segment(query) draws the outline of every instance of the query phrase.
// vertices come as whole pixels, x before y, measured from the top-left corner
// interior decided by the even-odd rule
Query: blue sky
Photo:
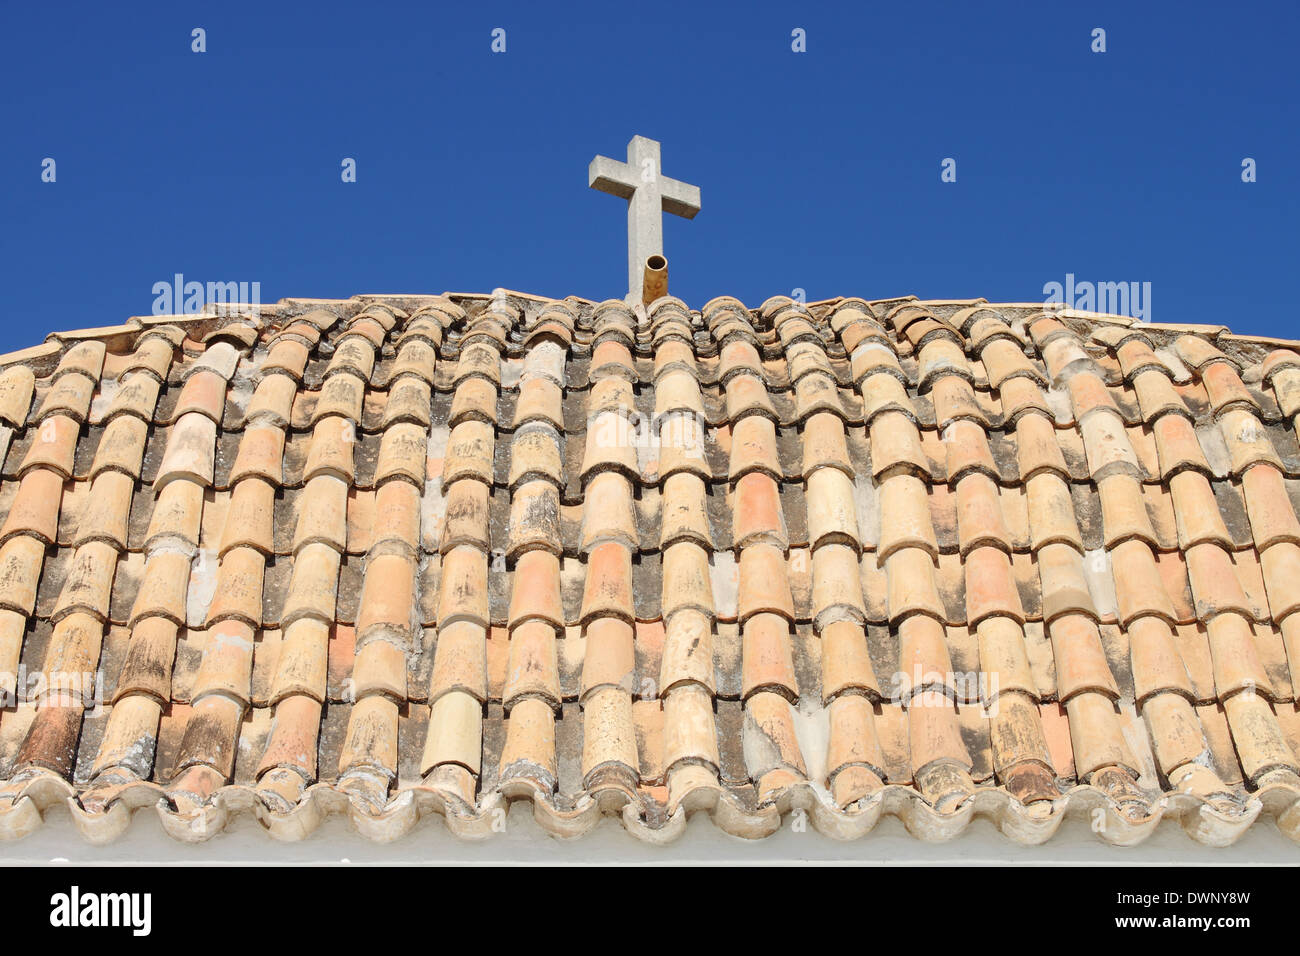
[[[665,219],[671,290],[696,307],[724,292],[754,305],[773,294],[958,297],[1037,302],[1050,281],[1151,282],[1151,320],[1226,323],[1238,331],[1300,338],[1287,283],[1295,273],[1300,205],[1296,4],[944,3],[818,5],[756,2],[724,7],[696,3],[400,5],[321,2],[297,5],[168,3],[69,7],[10,3],[0,14],[3,144],[0,148],[0,267],[7,291],[0,350],[35,344],[51,330],[110,324],[152,310],[154,284],[181,272],[188,280],[260,282],[261,300],[374,292],[486,291],[502,286],[553,296],[619,297],[625,292],[626,204],[586,187],[587,163],[597,152],[620,158],[634,132],[663,141],[663,173],[701,186],[703,211],[693,221]],[[207,53],[191,53],[192,28],[206,30]],[[341,182],[342,158],[356,159],[357,183]],[[956,159],[957,182],[941,183],[941,161]],[[1243,158],[1257,161],[1257,183],[1241,182]],[[495,27],[506,29],[506,53],[490,51]],[[1090,51],[1095,27],[1106,29],[1106,53]],[[41,182],[43,158],[56,160],[56,182]],[[806,53],[791,51],[793,29],[806,30]]]

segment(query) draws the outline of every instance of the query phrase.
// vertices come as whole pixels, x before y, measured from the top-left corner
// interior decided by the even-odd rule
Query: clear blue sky
[[[1297,270],[1298,4],[940,3],[818,5],[661,3],[312,4],[172,3],[149,4],[7,4],[0,15],[3,145],[0,149],[0,264],[6,291],[0,350],[32,345],[53,330],[113,323],[151,310],[154,284],[182,272],[188,280],[261,282],[261,300],[374,292],[488,291],[499,285],[551,296],[617,297],[625,293],[625,203],[587,188],[586,166],[596,152],[621,158],[634,132],[663,141],[663,173],[701,186],[704,209],[693,222],[667,217],[664,234],[673,291],[694,306],[725,292],[755,305],[771,294],[964,297],[1037,302],[1052,280],[1151,282],[1151,320],[1225,323],[1242,332],[1300,337],[1290,286]],[[342,158],[356,158],[357,183],[340,182]],[[192,28],[206,29],[207,53],[191,53]],[[957,160],[957,183],[940,182],[943,158]],[[1256,159],[1258,182],[1241,182],[1242,158]],[[1091,53],[1093,28],[1105,28],[1107,53]],[[506,53],[490,52],[494,27],[506,29]],[[791,52],[792,29],[806,30],[807,53]],[[56,183],[41,182],[43,158],[56,159]]]

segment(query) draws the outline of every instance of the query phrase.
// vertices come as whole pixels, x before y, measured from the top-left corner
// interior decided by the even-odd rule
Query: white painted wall
[[[811,830],[796,834],[788,827],[764,841],[747,841],[722,833],[702,814],[695,816],[681,840],[665,848],[647,846],[625,832],[615,818],[605,818],[593,832],[576,841],[560,841],[538,829],[526,803],[512,806],[506,832],[480,844],[463,841],[450,834],[437,816],[428,817],[395,845],[377,845],[351,831],[347,820],[333,815],[306,841],[282,844],[267,836],[251,814],[241,814],[223,833],[198,846],[181,844],[165,835],[153,811],[139,811],[126,835],[108,847],[89,847],[78,837],[64,809],[50,810],[43,827],[21,841],[0,844],[0,865],[66,862],[84,864],[356,863],[453,863],[638,864],[851,862],[885,864],[941,863],[994,864],[1300,864],[1300,846],[1283,836],[1270,818],[1260,818],[1234,847],[1216,850],[1194,843],[1176,823],[1165,822],[1149,840],[1133,848],[1115,848],[1098,840],[1083,820],[1067,820],[1047,846],[1021,847],[1001,835],[988,821],[976,820],[958,840],[936,846],[911,838],[897,818],[885,817],[867,837],[852,843],[835,842]]]

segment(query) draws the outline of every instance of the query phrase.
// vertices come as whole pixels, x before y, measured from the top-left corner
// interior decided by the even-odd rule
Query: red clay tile
[[[1026,805],[1059,797],[1060,793],[1054,779],[1056,774],[1045,740],[1036,703],[1021,695],[1011,695],[999,702],[999,706],[990,719],[990,733],[994,762],[999,778],[1010,793]]]
[[[839,544],[824,544],[813,551],[811,572],[812,582],[812,607],[815,626],[820,629],[835,621],[848,620],[863,622],[866,617],[858,555],[855,548]],[[792,572],[792,587],[797,580]],[[792,566],[796,562],[792,556]]]
[[[630,623],[616,618],[607,617],[593,620],[585,627],[586,645],[581,682],[581,696],[584,697],[594,689],[608,686],[617,687],[629,693],[633,690],[636,665],[633,648],[633,628]]]
[[[882,694],[873,669],[863,626],[855,622],[839,621],[827,625],[822,631],[822,683],[824,699],[828,700],[846,693],[862,693],[878,699]]]
[[[1104,542],[1107,548],[1112,548],[1120,542],[1136,538],[1144,541],[1154,548],[1159,544],[1146,509],[1146,505],[1138,479],[1128,474],[1113,473],[1098,481],[1098,491],[1101,502]]]
[[[248,428],[240,442],[239,451],[231,472],[230,480],[233,485],[245,477],[256,476],[278,486],[282,480],[282,465],[285,437],[281,429],[269,426]]]
[[[784,769],[800,777],[807,777],[807,772],[797,738],[789,702],[783,696],[773,693],[759,692],[750,697],[746,704],[746,722],[745,727],[747,767],[751,777],[760,783],[760,802],[763,798],[765,788],[761,784],[762,778],[776,770]]]
[[[968,421],[959,421],[951,424],[944,430],[942,438],[946,453],[948,479],[950,483],[960,483],[962,477],[973,471],[997,478],[998,472],[993,460],[986,433],[978,424]]]
[[[593,383],[588,396],[586,411],[589,419],[600,412],[614,412],[627,417],[634,417],[637,411],[631,382],[622,378],[613,377],[601,379]]]
[[[1247,469],[1242,476],[1242,487],[1245,498],[1256,547],[1261,554],[1278,542],[1300,543],[1300,522],[1292,505],[1280,472],[1266,463]],[[1213,368],[1225,367],[1219,364]]]
[[[1165,593],[1169,596],[1176,620],[1181,623],[1196,620],[1196,615],[1184,552],[1174,551],[1156,553],[1155,557]]]
[[[444,487],[462,479],[471,479],[491,484],[494,473],[493,459],[496,439],[494,427],[481,421],[472,420],[463,422],[451,431],[442,470],[442,480]]]
[[[1070,735],[1076,774],[1081,782],[1091,779],[1101,784],[1093,775],[1111,768],[1119,768],[1129,775],[1136,776],[1137,761],[1124,738],[1120,719],[1111,701],[1099,694],[1082,694],[1072,699],[1066,706],[1069,720]]]
[[[68,374],[57,378],[52,386],[46,393],[37,413],[38,419],[44,419],[52,415],[65,415],[81,422],[86,421],[98,379],[79,374]]]
[[[880,787],[880,779],[884,774],[884,757],[877,734],[872,706],[865,698],[855,695],[847,695],[834,700],[830,706],[830,724],[827,760],[828,776],[832,779],[846,770],[867,769],[876,777],[876,787]],[[836,803],[843,803],[846,797],[841,795]]]
[[[1227,408],[1234,405],[1248,406],[1252,408],[1259,408],[1257,403],[1242,383],[1236,371],[1229,363],[1219,362],[1202,369],[1202,381],[1209,395],[1211,405],[1217,413]]]
[[[280,653],[269,696],[272,704],[290,695],[305,695],[323,703],[326,697],[330,648],[330,624],[324,621],[301,616],[285,626]]]
[[[636,436],[636,427],[624,416],[615,412],[599,412],[589,422],[581,471],[581,476],[586,482],[594,473],[613,470],[622,471],[629,479],[638,480],[641,475],[635,448]],[[556,465],[532,467],[539,471],[557,471]],[[539,439],[538,448],[543,448]],[[520,439],[516,436],[516,447]]]
[[[900,411],[909,418],[915,418],[915,408],[902,382],[891,375],[875,375],[864,380],[861,386],[863,401],[863,413],[865,424],[869,427],[879,415],[892,410]]]
[[[778,486],[771,476],[760,472],[752,472],[740,478],[736,484],[732,499],[733,528],[732,534],[735,547],[743,547],[756,543],[767,543],[785,549],[789,544]]]
[[[214,371],[207,369],[199,369],[186,380],[173,414],[176,420],[191,412],[196,412],[210,418],[215,423],[220,425],[226,401],[227,383],[226,379]]]
[[[419,545],[420,523],[420,494],[410,482],[399,480],[383,483],[375,494],[374,520],[371,532],[371,552],[387,548],[394,548],[400,551],[413,553]]]
[[[92,484],[90,497],[78,523],[77,535],[74,544],[79,545],[88,541],[103,541],[111,544],[119,551],[126,551],[128,536],[128,524],[135,485],[134,479],[129,475],[118,472],[104,472],[95,478]]]
[[[139,419],[124,415],[113,419],[103,431],[91,468],[90,477],[95,477],[106,470],[115,470],[139,478],[149,432],[147,424]]]
[[[672,412],[681,411],[696,414],[703,413],[703,403],[698,380],[692,372],[675,368],[661,376],[655,382],[655,414],[658,419]]]
[[[502,701],[508,709],[525,697],[544,701],[551,707],[558,706],[561,694],[556,649],[555,632],[546,622],[533,620],[512,628],[509,645],[509,659]]]
[[[934,406],[937,426],[941,431],[957,420],[968,420],[987,428],[990,423],[988,417],[981,407],[969,382],[960,376],[952,375],[941,378],[935,382],[931,394]]]
[[[353,671],[353,691],[359,698],[374,694],[382,694],[398,702],[404,702],[407,696],[407,664],[405,651],[386,639],[374,639],[358,648]]]
[[[1300,609],[1300,546],[1285,541],[1270,548],[1259,557],[1270,610],[1274,621],[1281,621]],[[1296,660],[1300,664],[1300,656]]]
[[[445,696],[466,696],[478,703],[486,699],[489,691],[488,684],[487,644],[483,628],[472,622],[462,621],[440,628],[429,697],[435,701],[435,715],[437,711],[437,702]],[[450,705],[454,714],[469,710],[466,703]]]
[[[160,617],[182,625],[186,619],[186,592],[190,575],[190,560],[185,554],[161,550],[149,557],[130,617],[132,626],[147,617]]]
[[[592,354],[591,367],[594,373],[601,370],[605,374],[619,374],[630,375],[634,369],[630,351],[626,346],[612,338],[608,338],[598,344]]]
[[[708,691],[697,684],[683,684],[664,696],[664,762],[667,769],[684,762],[701,762],[716,770],[720,763],[712,703]]]
[[[726,403],[728,418],[734,426],[745,417],[752,415],[760,415],[775,418],[776,414],[765,385],[759,377],[752,375],[738,375],[729,381],[726,387]]]
[[[1029,479],[1026,486],[1029,523],[1032,547],[1037,548],[1052,542],[1068,543],[1079,551],[1083,551],[1083,543],[1072,498],[1067,483],[1055,472],[1040,472]]]
[[[1282,734],[1275,716],[1262,696],[1249,694],[1236,694],[1223,702],[1234,745],[1246,780],[1254,783],[1271,770],[1285,769],[1293,774],[1300,770],[1297,760]]]
[[[293,403],[297,393],[297,384],[291,376],[272,373],[261,380],[245,410],[245,422],[262,422],[280,427],[288,426],[292,413]]]
[[[795,616],[784,556],[779,548],[769,545],[757,544],[741,550],[739,564],[740,578],[738,608],[739,621],[743,623],[749,617],[762,611],[780,614],[793,622]]]
[[[582,544],[585,551],[604,541],[617,541],[630,548],[635,548],[639,540],[633,498],[633,489],[626,476],[618,472],[603,472],[592,477],[587,484],[583,509]]]
[[[1080,420],[1096,409],[1108,409],[1118,414],[1118,407],[1103,381],[1094,374],[1082,373],[1072,377],[1068,384],[1069,394],[1076,418]]]
[[[928,687],[944,687],[951,693],[955,693],[954,681],[955,677],[943,625],[933,618],[925,615],[915,615],[898,622],[899,647],[898,672],[886,677],[882,690],[885,696],[906,699],[912,694]]]
[[[929,496],[924,482],[911,474],[896,474],[886,479],[879,487],[880,511],[880,532],[876,559],[882,564],[899,549],[910,548],[923,550],[936,560],[939,551],[932,519]]]
[[[415,487],[422,488],[426,475],[427,440],[426,431],[422,426],[411,423],[397,423],[388,426],[381,439],[375,475],[375,484],[382,484],[391,479],[402,479]]]
[[[971,767],[970,759],[959,733],[954,704],[950,699],[938,693],[927,693],[914,698],[906,710],[913,769],[918,773],[939,763],[968,772]]]
[[[0,374],[0,420],[12,427],[17,428],[24,425],[31,406],[34,389],[34,375],[30,368],[20,365],[12,365]]]
[[[999,390],[998,396],[1002,411],[1007,421],[1017,423],[1030,413],[1039,414],[1050,419],[1052,411],[1038,382],[1029,377],[1015,377],[1003,382]]]
[[[1276,695],[1259,658],[1257,647],[1247,620],[1237,613],[1222,613],[1212,618],[1206,623],[1213,664],[1216,691],[1221,701],[1240,691],[1258,692],[1271,699]]]
[[[266,554],[273,552],[273,514],[275,498],[275,489],[273,485],[257,477],[250,477],[238,484],[231,496],[221,540],[220,555],[236,547],[254,548]]]
[[[1208,480],[1202,472],[1189,470],[1176,473],[1168,480],[1173,502],[1178,531],[1178,545],[1185,550],[1199,543],[1212,542],[1228,549],[1233,544],[1225,525],[1212,489]]]
[[[448,418],[449,427],[454,428],[463,421],[472,420],[481,421],[494,426],[497,420],[498,389],[495,383],[481,378],[472,378],[462,383],[456,390]]]
[[[1090,591],[1084,571],[1084,557],[1073,547],[1062,542],[1043,545],[1036,555],[1037,568],[1040,578],[1043,603],[1043,619],[1046,624],[1062,615],[1085,615],[1096,620],[1100,617]]]
[[[1113,700],[1119,698],[1120,693],[1107,661],[1095,621],[1083,614],[1073,613],[1064,615],[1052,621],[1048,627],[1055,662],[1059,699],[1065,703],[1078,694],[1090,692],[1103,694]]]
[[[1064,476],[1068,475],[1064,458],[1057,440],[1056,429],[1051,420],[1044,415],[1028,414],[1018,420],[1014,433],[1021,479],[1027,481],[1042,471],[1051,471]]]
[[[295,695],[285,699],[277,706],[267,748],[259,765],[259,774],[274,768],[288,767],[298,771],[308,779],[314,779],[316,775],[316,758],[321,716],[321,703],[305,696]]]
[[[513,576],[509,618],[511,628],[530,620],[541,620],[556,628],[563,627],[565,620],[560,594],[560,569],[558,556],[546,551],[528,551],[518,558]],[[472,577],[465,581],[465,588],[475,587]],[[485,580],[477,582],[478,590],[484,590]],[[468,549],[459,549],[452,554],[465,553],[468,557]],[[447,566],[444,557],[444,581]],[[485,579],[487,570],[484,565],[482,572]]]
[[[365,380],[357,375],[349,372],[331,375],[322,383],[310,421],[314,425],[328,417],[338,417],[343,418],[359,426],[361,422],[366,386]]]
[[[804,424],[802,437],[803,447],[803,472],[806,477],[821,467],[835,467],[848,473],[852,471],[847,446],[843,421],[836,415],[826,412],[810,415]]]
[[[583,623],[599,616],[615,616],[629,621],[633,619],[631,552],[626,545],[616,542],[608,542],[596,546],[588,553],[585,585],[583,595],[581,617]]]
[[[1239,408],[1232,408],[1219,415],[1219,428],[1227,445],[1233,474],[1239,476],[1254,465],[1261,463],[1270,464],[1278,470],[1282,470],[1282,463],[1266,431],[1253,410],[1243,410]]]
[[[246,622],[255,627],[261,624],[263,607],[262,598],[265,557],[252,547],[236,547],[222,555],[217,573],[217,584],[214,596],[208,610],[207,620],[210,625],[233,619]]]
[[[32,442],[19,468],[19,474],[24,475],[33,468],[45,468],[58,472],[64,479],[71,478],[80,426],[77,421],[65,415],[54,415],[43,420],[36,428]]]
[[[446,493],[445,521],[440,542],[441,551],[445,553],[458,546],[471,546],[483,552],[489,551],[489,486],[473,479],[453,482]],[[516,489],[514,499],[524,503],[525,510],[531,512],[529,502],[534,501],[534,493],[547,493],[533,486],[540,485],[549,491],[548,497],[555,499],[555,507],[558,514],[558,496],[550,482],[531,482]]]
[[[660,544],[664,547],[681,540],[692,540],[704,545],[711,545],[712,535],[706,508],[704,482],[696,475],[678,472],[665,479],[662,486],[660,515],[661,529]]]
[[[996,548],[982,547],[973,550],[966,556],[965,567],[967,609],[968,621],[972,626],[990,615],[1003,615],[1023,623],[1024,612],[1011,570],[1011,563],[1006,553]]]
[[[294,538],[294,549],[315,541],[327,542],[337,550],[342,551],[347,541],[348,486],[345,481],[331,474],[322,474],[309,480],[299,497],[298,517]]]
[[[780,478],[782,474],[781,465],[777,451],[775,424],[764,416],[751,415],[733,425],[729,473],[729,478],[734,480],[751,471],[761,470],[775,478]]]
[[[88,542],[79,546],[74,553],[59,598],[50,616],[56,620],[73,611],[90,613],[102,621],[107,619],[118,556],[116,546],[103,542]]]
[[[1002,700],[1005,695],[1022,694],[1037,700],[1040,695],[1028,655],[1024,631],[1021,625],[1008,616],[985,617],[976,628],[979,652],[980,672],[978,682],[965,677],[954,681],[959,696],[965,699],[979,699],[987,703]]]
[[[1136,456],[1128,437],[1122,421],[1117,414],[1103,410],[1098,410],[1081,420],[1080,427],[1091,473],[1095,480],[1116,470],[1135,475],[1140,471]]]
[[[57,535],[59,511],[63,493],[64,479],[58,472],[47,468],[37,468],[26,472],[20,482],[18,491],[11,504],[0,533],[0,540],[5,540],[16,534],[29,535],[47,544],[53,544]]]
[[[794,701],[798,696],[798,687],[794,669],[789,621],[777,614],[759,613],[747,619],[742,626],[742,700],[759,691],[775,691]]]
[[[914,613],[928,614],[938,620],[946,619],[946,610],[937,590],[933,557],[923,549],[909,547],[897,550],[886,560],[887,582],[887,606],[890,619],[895,621]]]
[[[1208,620],[1219,613],[1230,611],[1246,616],[1250,616],[1250,609],[1228,552],[1217,545],[1208,543],[1196,545],[1186,551],[1187,566],[1198,617],[1203,620]]]
[[[667,548],[663,557],[663,583],[662,610],[665,618],[669,618],[677,611],[688,608],[713,615],[715,606],[708,554],[705,549],[692,542],[680,541]]]
[[[254,642],[254,628],[248,624],[237,620],[225,620],[211,627],[206,636],[201,663],[195,679],[193,694],[196,702],[208,695],[217,694],[238,701],[245,706],[249,704]]]
[[[398,712],[397,703],[382,695],[373,695],[358,700],[353,706],[349,716],[346,734],[339,756],[339,771],[341,776],[357,770],[366,770],[389,779],[397,774]]]
[[[929,477],[929,464],[920,442],[920,436],[914,423],[905,415],[900,412],[885,412],[874,421],[870,429],[871,456],[873,475],[880,480],[898,470],[914,472],[925,477]]]
[[[975,547],[995,547],[1010,551],[1011,546],[1010,535],[1003,517],[998,486],[987,475],[980,473],[969,473],[957,483],[956,498],[960,551],[967,555]]]
[[[1117,597],[1120,623],[1130,628],[1134,619],[1146,615],[1156,615],[1172,623],[1177,620],[1169,597],[1166,592],[1149,545],[1140,539],[1133,538],[1116,545],[1111,552],[1111,561]]]
[[[295,556],[292,574],[280,619],[283,627],[300,617],[315,617],[327,624],[334,621],[340,554],[327,544],[316,543],[304,546]]]

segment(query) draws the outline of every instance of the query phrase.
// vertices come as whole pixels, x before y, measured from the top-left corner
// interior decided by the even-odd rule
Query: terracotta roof
[[[328,813],[348,813],[364,834],[391,840],[432,812],[467,837],[491,833],[507,800],[530,799],[547,830],[577,835],[609,813],[646,841],[672,840],[698,809],[731,834],[764,836],[795,811],[836,837],[861,836],[888,812],[925,840],[952,836],[981,814],[1019,842],[1047,840],[1067,814],[1084,815],[1103,840],[1136,843],[1168,816],[1203,843],[1229,843],[1263,813],[1300,839],[1300,521],[1300,354],[1291,343],[1015,304],[846,299],[803,305],[778,297],[753,310],[724,297],[695,312],[669,297],[646,309],[498,292],[491,295],[365,296],[343,301],[287,300],[245,316],[161,316],[73,334],[0,359],[0,666],[10,698],[0,712],[0,836],[23,836],[59,801],[93,843],[121,835],[136,808],[153,808],[176,838],[206,839],[234,812],[252,812],[278,838],[302,838]]]

